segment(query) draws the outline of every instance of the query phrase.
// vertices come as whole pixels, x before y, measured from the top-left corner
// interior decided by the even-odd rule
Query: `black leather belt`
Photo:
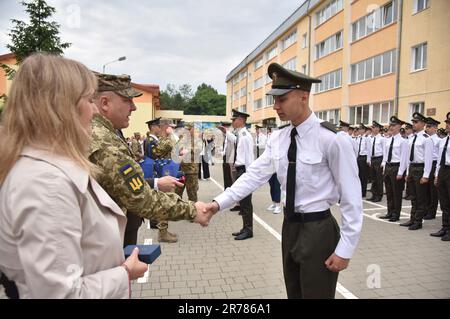
[[[445,169],[450,169],[450,165],[444,165],[440,168]]]
[[[393,167],[400,166],[400,164],[398,161],[397,163],[395,162],[391,163],[386,163],[386,166],[392,166]]]
[[[367,158],[367,155],[358,155],[358,158]]]
[[[425,164],[423,163],[410,163],[410,166],[413,167],[424,167]]]
[[[384,157],[382,156],[378,156],[370,158],[373,160],[381,159]]]
[[[242,166],[237,166],[235,167],[237,171],[238,170],[245,170],[245,165],[240,165]]]
[[[286,208],[284,208],[284,211],[285,219],[290,222],[299,223],[305,223],[309,222],[322,220],[331,216],[331,212],[330,209],[323,211],[319,212],[307,213],[295,213],[289,214],[286,212]]]

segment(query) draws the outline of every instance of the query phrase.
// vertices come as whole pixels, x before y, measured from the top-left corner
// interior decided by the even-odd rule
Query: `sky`
[[[80,61],[93,70],[101,71],[104,64],[117,59],[122,56],[126,56],[126,61],[116,62],[106,66],[106,74],[130,74],[133,82],[143,84],[158,84],[163,91],[169,83],[176,85],[190,84],[194,89],[203,82],[211,85],[222,94],[226,94],[226,76],[235,67],[303,3],[303,0],[125,0],[98,1],[80,0],[46,0],[57,11],[51,20],[60,23],[60,35],[63,42],[69,42],[73,45],[65,51],[65,57]],[[0,55],[9,53],[5,45],[10,42],[8,34],[12,26],[11,19],[23,20],[28,22],[26,13],[18,0],[0,0]]]

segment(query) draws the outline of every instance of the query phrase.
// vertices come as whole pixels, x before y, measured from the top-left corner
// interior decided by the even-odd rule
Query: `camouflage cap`
[[[185,121],[184,126],[186,129],[190,129],[194,127],[194,123],[192,122],[186,122]]]
[[[177,126],[173,123],[175,122],[171,119],[165,118],[161,118],[159,122],[161,122],[158,124],[163,125],[168,125],[173,127]]]
[[[98,92],[112,91],[126,98],[134,98],[138,97],[143,94],[134,89],[131,84],[131,79],[129,75],[115,75],[105,74],[94,72],[98,80]]]

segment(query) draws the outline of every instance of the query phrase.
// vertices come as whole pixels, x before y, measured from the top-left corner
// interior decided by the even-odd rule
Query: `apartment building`
[[[415,110],[442,120],[450,109],[450,74],[449,70],[450,42],[448,35],[450,31],[450,0],[310,0],[306,1],[227,76],[227,110],[234,108],[250,113],[252,122],[269,125],[281,124],[273,109],[273,99],[264,95],[270,88],[271,82],[266,70],[270,63],[277,62],[288,68],[322,79],[322,83],[314,85],[310,100],[312,110],[321,118],[337,124],[340,118],[354,125],[361,123],[368,124],[375,120],[386,125],[393,114],[407,121]]]

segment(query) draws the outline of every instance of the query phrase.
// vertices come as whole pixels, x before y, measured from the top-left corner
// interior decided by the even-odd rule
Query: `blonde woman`
[[[78,62],[51,55],[37,54],[25,59],[17,72],[10,90],[0,126],[0,153],[2,157],[0,168],[0,271],[16,283],[20,298],[130,298],[130,281],[143,275],[148,267],[137,259],[137,250],[125,261],[122,246],[126,218],[121,210],[92,177],[93,168],[86,156],[88,150],[91,118],[97,110],[91,99],[97,86],[95,77],[87,68]]]

